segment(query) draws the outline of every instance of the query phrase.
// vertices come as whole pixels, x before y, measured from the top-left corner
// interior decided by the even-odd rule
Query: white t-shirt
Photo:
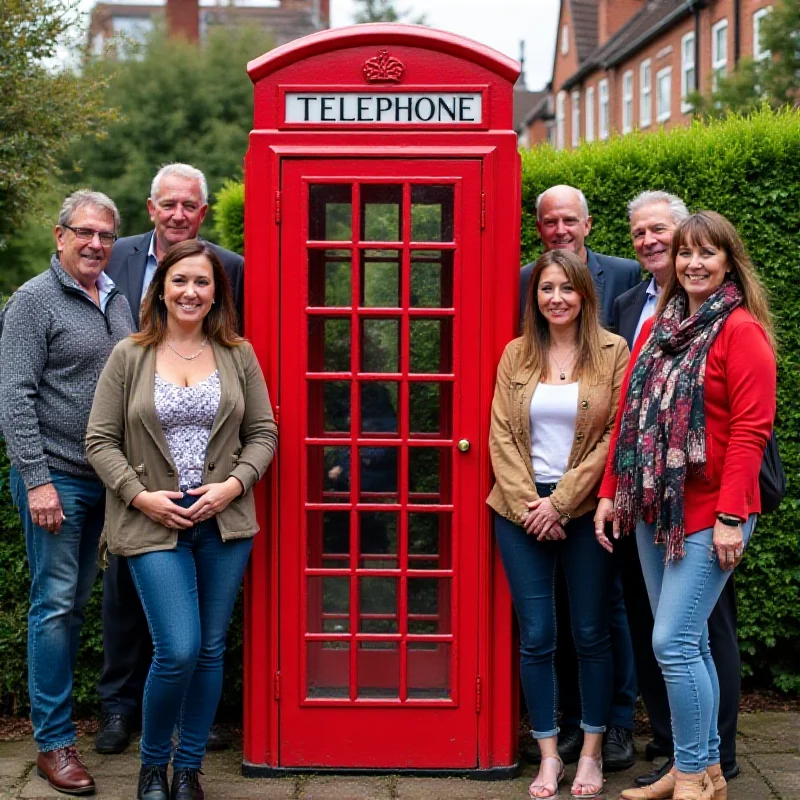
[[[567,384],[538,384],[531,399],[529,411],[531,442],[531,457],[536,483],[557,483],[566,472],[569,456],[573,445],[578,408],[579,382]]]

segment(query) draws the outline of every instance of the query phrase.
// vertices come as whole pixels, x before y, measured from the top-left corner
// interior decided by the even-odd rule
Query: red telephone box
[[[507,777],[515,771],[518,703],[511,605],[484,500],[491,486],[487,438],[496,362],[513,333],[519,261],[520,166],[512,123],[513,88],[519,64],[473,41],[420,26],[376,24],[318,33],[271,51],[247,67],[255,86],[255,124],[246,161],[247,328],[270,385],[280,432],[279,454],[258,504],[263,534],[257,537],[246,588],[245,774],[254,776],[303,771],[372,771]]]

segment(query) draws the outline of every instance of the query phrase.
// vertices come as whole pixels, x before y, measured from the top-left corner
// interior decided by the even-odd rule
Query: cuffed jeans
[[[495,534],[510,588],[520,630],[521,677],[534,739],[546,738],[557,735],[557,701],[558,685],[555,668],[556,633],[555,586],[557,560],[561,561],[568,590],[572,631],[578,656],[582,715],[581,728],[588,733],[604,733],[609,716],[614,681],[607,594],[612,567],[611,555],[598,545],[594,536],[593,514],[589,513],[567,523],[565,540],[540,542],[521,527],[500,516],[495,515]],[[549,488],[536,485],[541,497],[549,495]]]
[[[713,527],[685,536],[685,557],[665,564],[665,545],[654,545],[655,525],[640,522],[636,529],[638,552],[654,618],[653,649],[665,680],[670,707],[676,767],[682,772],[699,773],[720,762],[718,724],[720,695],[718,678],[708,641],[708,619],[733,570],[721,570],[713,545]],[[744,544],[748,542],[757,518],[753,515],[743,524]]]
[[[28,679],[34,737],[40,752],[49,752],[75,743],[76,731],[71,719],[73,678],[85,608],[97,574],[98,546],[104,521],[105,489],[99,480],[74,476],[51,470],[51,480],[59,496],[64,518],[58,533],[52,533],[33,523],[29,510],[27,489],[17,469],[10,470],[10,488],[23,525],[31,577],[30,606],[28,617]]]
[[[143,701],[143,730],[140,748],[143,766],[165,765],[170,761],[172,732],[177,724],[179,740],[173,759],[174,768],[200,768],[222,690],[223,662],[227,632],[236,598],[252,548],[252,538],[223,542],[216,521],[212,519],[180,531],[176,548],[128,557],[128,564],[147,619],[154,646],[153,660],[145,685]],[[178,504],[189,508],[198,498],[185,494]]]

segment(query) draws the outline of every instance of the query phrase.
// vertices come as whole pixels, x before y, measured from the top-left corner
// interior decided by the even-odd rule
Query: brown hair
[[[742,241],[732,223],[719,213],[712,211],[700,211],[684,219],[676,228],[671,242],[670,257],[674,266],[680,248],[690,243],[699,244],[707,243],[725,252],[730,270],[728,279],[733,280],[741,290],[743,298],[742,305],[763,327],[772,346],[776,350],[774,330],[766,292]],[[683,290],[673,268],[665,286],[656,313],[660,314],[670,299]]]
[[[187,258],[200,255],[205,256],[212,267],[215,291],[214,303],[202,323],[204,333],[210,340],[227,347],[237,346],[244,341],[238,334],[236,328],[236,310],[228,278],[218,256],[208,244],[196,239],[191,239],[172,246],[158,266],[142,303],[140,331],[131,338],[144,347],[157,346],[162,342],[166,334],[167,311],[163,298],[167,273],[174,265]]]
[[[537,294],[542,272],[549,266],[558,266],[583,300],[578,322],[578,353],[574,373],[577,378],[597,378],[602,368],[600,341],[601,328],[598,319],[598,304],[592,276],[586,264],[576,255],[569,251],[556,249],[543,254],[536,262],[529,283],[525,309],[523,337],[524,341],[523,359],[541,373],[544,378],[549,378],[549,363],[550,335],[549,324],[539,308]]]

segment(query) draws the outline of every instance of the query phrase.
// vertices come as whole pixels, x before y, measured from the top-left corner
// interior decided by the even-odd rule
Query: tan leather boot
[[[671,800],[676,782],[674,766],[669,772],[656,782],[646,787],[625,789],[621,794],[621,800]]]
[[[713,800],[714,796],[714,788],[710,778],[706,772],[695,774],[683,773],[677,770],[675,774],[676,780],[675,788],[672,796],[673,800]]]
[[[722,772],[720,764],[716,764],[707,768],[707,773],[712,783],[714,791],[713,800],[727,800],[728,797],[727,784]]]

